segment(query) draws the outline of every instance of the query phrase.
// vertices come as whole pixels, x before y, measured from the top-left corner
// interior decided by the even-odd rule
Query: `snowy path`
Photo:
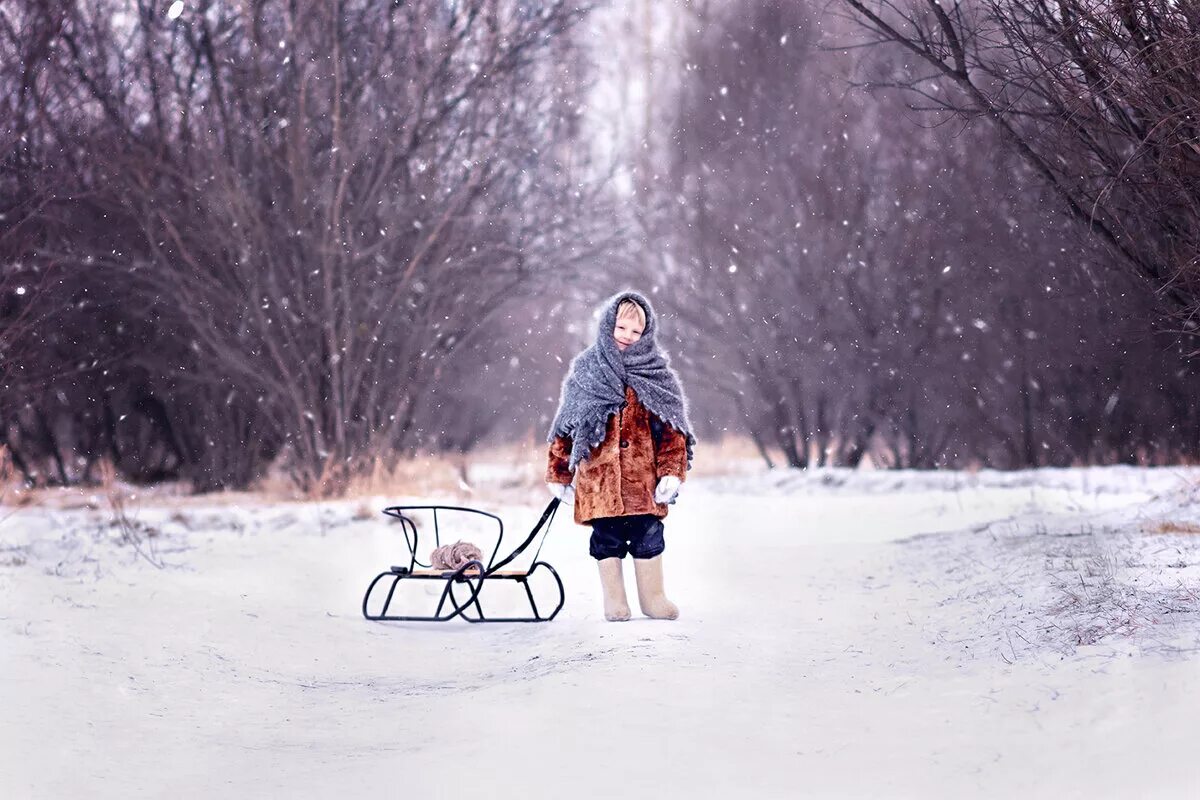
[[[1200,624],[1193,613],[1130,638],[1116,635],[1079,649],[1039,641],[1034,631],[1054,593],[1046,563],[1088,554],[1152,557],[1169,546],[1182,586],[1200,585],[1200,537],[1130,534],[1176,477],[1129,481],[1125,473],[1091,490],[999,485],[955,492],[914,484],[888,492],[882,484],[784,491],[759,481],[693,482],[668,520],[667,589],[684,611],[679,622],[604,623],[585,530],[560,519],[543,554],[564,574],[568,605],[553,624],[533,626],[370,624],[357,615],[361,592],[378,568],[395,561],[393,527],[351,519],[354,504],[143,510],[140,518],[161,528],[166,570],[155,570],[109,542],[98,511],[19,512],[0,527],[2,549],[27,563],[0,567],[0,784],[4,797],[313,797],[378,795],[540,797],[729,797],[1196,796],[1200,789],[1190,727],[1200,711]],[[501,511],[509,519],[535,516],[533,505]]]

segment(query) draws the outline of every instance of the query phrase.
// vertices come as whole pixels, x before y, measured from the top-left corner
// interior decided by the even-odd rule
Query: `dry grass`
[[[386,496],[430,496],[468,498],[482,494],[489,496],[507,496],[542,490],[547,457],[548,445],[540,441],[526,441],[480,447],[465,455],[424,456],[412,459],[388,461],[377,459],[350,481],[342,497],[354,498]],[[698,449],[689,477],[712,477],[764,466],[762,460],[749,438],[728,437],[724,440],[703,443]]]
[[[1066,569],[1052,576],[1051,583],[1057,591],[1057,599],[1049,608],[1054,623],[1048,633],[1065,653],[1080,645],[1096,644],[1115,636],[1149,638],[1152,630],[1177,619],[1177,615],[1194,615],[1200,613],[1197,594],[1179,579],[1170,575],[1171,570],[1189,570],[1188,560],[1181,557],[1171,564],[1153,563],[1140,563],[1139,554],[1131,555],[1122,547],[1120,561],[1115,552],[1091,554],[1077,560],[1067,559]],[[1134,547],[1131,540],[1126,547]]]
[[[274,500],[319,501],[338,498],[348,499],[378,496],[420,495],[458,493],[462,488],[467,467],[467,460],[447,457],[423,456],[411,459],[387,459],[377,456],[354,473],[338,491],[332,491],[323,487],[316,487],[307,492],[298,489],[288,475],[276,471],[257,483],[252,491],[254,495]]]
[[[1155,620],[1147,614],[1146,604],[1135,587],[1128,586],[1117,579],[1118,569],[1114,558],[1108,554],[1095,554],[1075,562],[1070,559],[1062,572],[1052,574],[1051,581],[1058,593],[1056,601],[1051,604],[1049,610],[1055,619],[1054,629],[1067,647],[1090,645],[1117,634],[1129,636],[1154,624]]]
[[[432,497],[462,500],[484,496],[492,499],[511,498],[542,490],[548,447],[542,440],[528,440],[479,447],[466,454],[425,455],[404,459],[377,457],[367,462],[334,494],[320,489],[305,493],[298,490],[286,474],[275,472],[254,487],[254,495],[273,500],[295,500],[354,499],[384,497]],[[698,448],[689,477],[712,477],[764,467],[763,462],[751,439],[730,436],[723,439],[703,442]]]
[[[0,505],[6,505],[16,507],[23,507],[34,503],[36,499],[34,493],[25,488],[17,476],[11,456],[6,447],[0,445]]]
[[[755,469],[766,469],[766,464],[754,443],[749,437],[728,435],[721,438],[698,443],[694,454],[693,469],[689,472],[689,476],[706,477],[718,477],[742,472],[748,467]],[[786,465],[786,460],[782,452],[768,449],[768,453],[777,469]]]
[[[1169,534],[1200,534],[1200,524],[1189,522],[1161,521],[1151,526],[1146,529],[1154,533]]]
[[[12,461],[7,449],[3,446],[0,446],[0,505],[4,505],[15,486]]]
[[[163,569],[166,565],[157,551],[155,539],[158,535],[158,530],[138,520],[136,514],[136,494],[129,492],[120,484],[115,467],[109,460],[100,462],[99,469],[100,481],[99,488],[102,495],[106,500],[112,517],[112,523],[120,532],[120,542],[132,547],[137,555],[158,569]]]
[[[1071,653],[1075,647],[1096,644],[1114,637],[1136,637],[1145,646],[1153,646],[1158,639],[1168,640],[1172,632],[1168,624],[1200,614],[1200,598],[1185,576],[1197,564],[1194,548],[1162,548],[1139,539],[1131,533],[1103,543],[1093,537],[1071,541],[1062,552],[1045,554],[1050,586],[1054,589],[1054,598],[1048,605],[1044,637],[1062,652]]]
[[[175,484],[140,487],[137,491],[138,506],[236,505],[242,503],[395,497],[422,497],[463,501],[481,499],[525,502],[542,491],[548,446],[540,440],[526,440],[480,447],[464,455],[447,454],[425,455],[407,459],[377,458],[367,462],[334,495],[323,491],[301,492],[287,475],[277,469],[246,491],[224,491],[192,496],[186,485]],[[0,447],[0,502],[10,505],[44,505],[56,508],[105,508],[115,513],[113,492],[119,490],[129,496],[128,487],[122,488],[111,465],[101,466],[100,485],[33,489],[23,488],[12,472],[12,466]],[[739,436],[731,436],[699,443],[689,477],[715,477],[766,467],[751,439]],[[784,463],[780,454],[771,453],[777,465]]]
[[[17,514],[24,508],[39,505],[33,492],[29,491],[17,478],[15,468],[7,448],[0,446],[0,524],[4,523]],[[24,563],[23,558],[19,563]]]
[[[419,494],[456,492],[469,485],[469,456],[420,456],[412,459],[375,458],[370,465],[350,480],[344,492],[345,497],[363,497],[393,494],[410,495]]]

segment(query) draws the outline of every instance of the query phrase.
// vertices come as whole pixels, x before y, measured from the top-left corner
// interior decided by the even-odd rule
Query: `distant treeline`
[[[626,284],[650,291],[664,322],[664,341],[688,387],[701,440],[724,429],[752,435],[769,462],[909,467],[1194,461],[1200,437],[1192,316],[1197,307],[1197,105],[1195,26],[1176,3],[1136,2],[1110,7],[982,2],[971,16],[941,13],[937,4],[838,3],[826,9],[778,0],[682,3],[684,40],[670,74],[656,74],[641,107],[618,110],[651,126],[664,146],[632,146],[612,165],[598,164],[585,106],[597,59],[637,59],[641,41],[589,41],[590,6],[571,2],[295,0],[172,7],[156,0],[12,1],[0,10],[0,443],[29,483],[89,482],[106,460],[132,481],[187,480],[198,490],[245,486],[277,464],[306,491],[335,492],[359,469],[424,450],[468,451],[484,439],[525,437],[546,425],[568,357],[592,338],[592,321],[566,318]]]

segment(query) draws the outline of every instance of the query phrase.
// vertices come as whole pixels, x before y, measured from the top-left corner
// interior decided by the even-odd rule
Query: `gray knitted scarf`
[[[648,300],[637,291],[623,291],[613,296],[602,306],[595,343],[576,356],[562,385],[560,403],[546,442],[552,442],[559,434],[573,438],[568,468],[574,470],[577,463],[588,456],[592,448],[603,442],[608,418],[619,411],[625,400],[625,385],[631,386],[642,404],[665,423],[686,435],[687,469],[691,469],[695,439],[688,419],[687,402],[677,375],[656,347],[656,316]],[[619,303],[628,298],[637,301],[645,311],[646,323],[641,338],[621,352],[613,335]]]

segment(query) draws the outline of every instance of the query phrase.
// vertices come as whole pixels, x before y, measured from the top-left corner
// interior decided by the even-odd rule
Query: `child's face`
[[[639,340],[643,332],[643,328],[636,316],[630,316],[617,319],[613,334],[620,351],[624,351],[628,346]]]

